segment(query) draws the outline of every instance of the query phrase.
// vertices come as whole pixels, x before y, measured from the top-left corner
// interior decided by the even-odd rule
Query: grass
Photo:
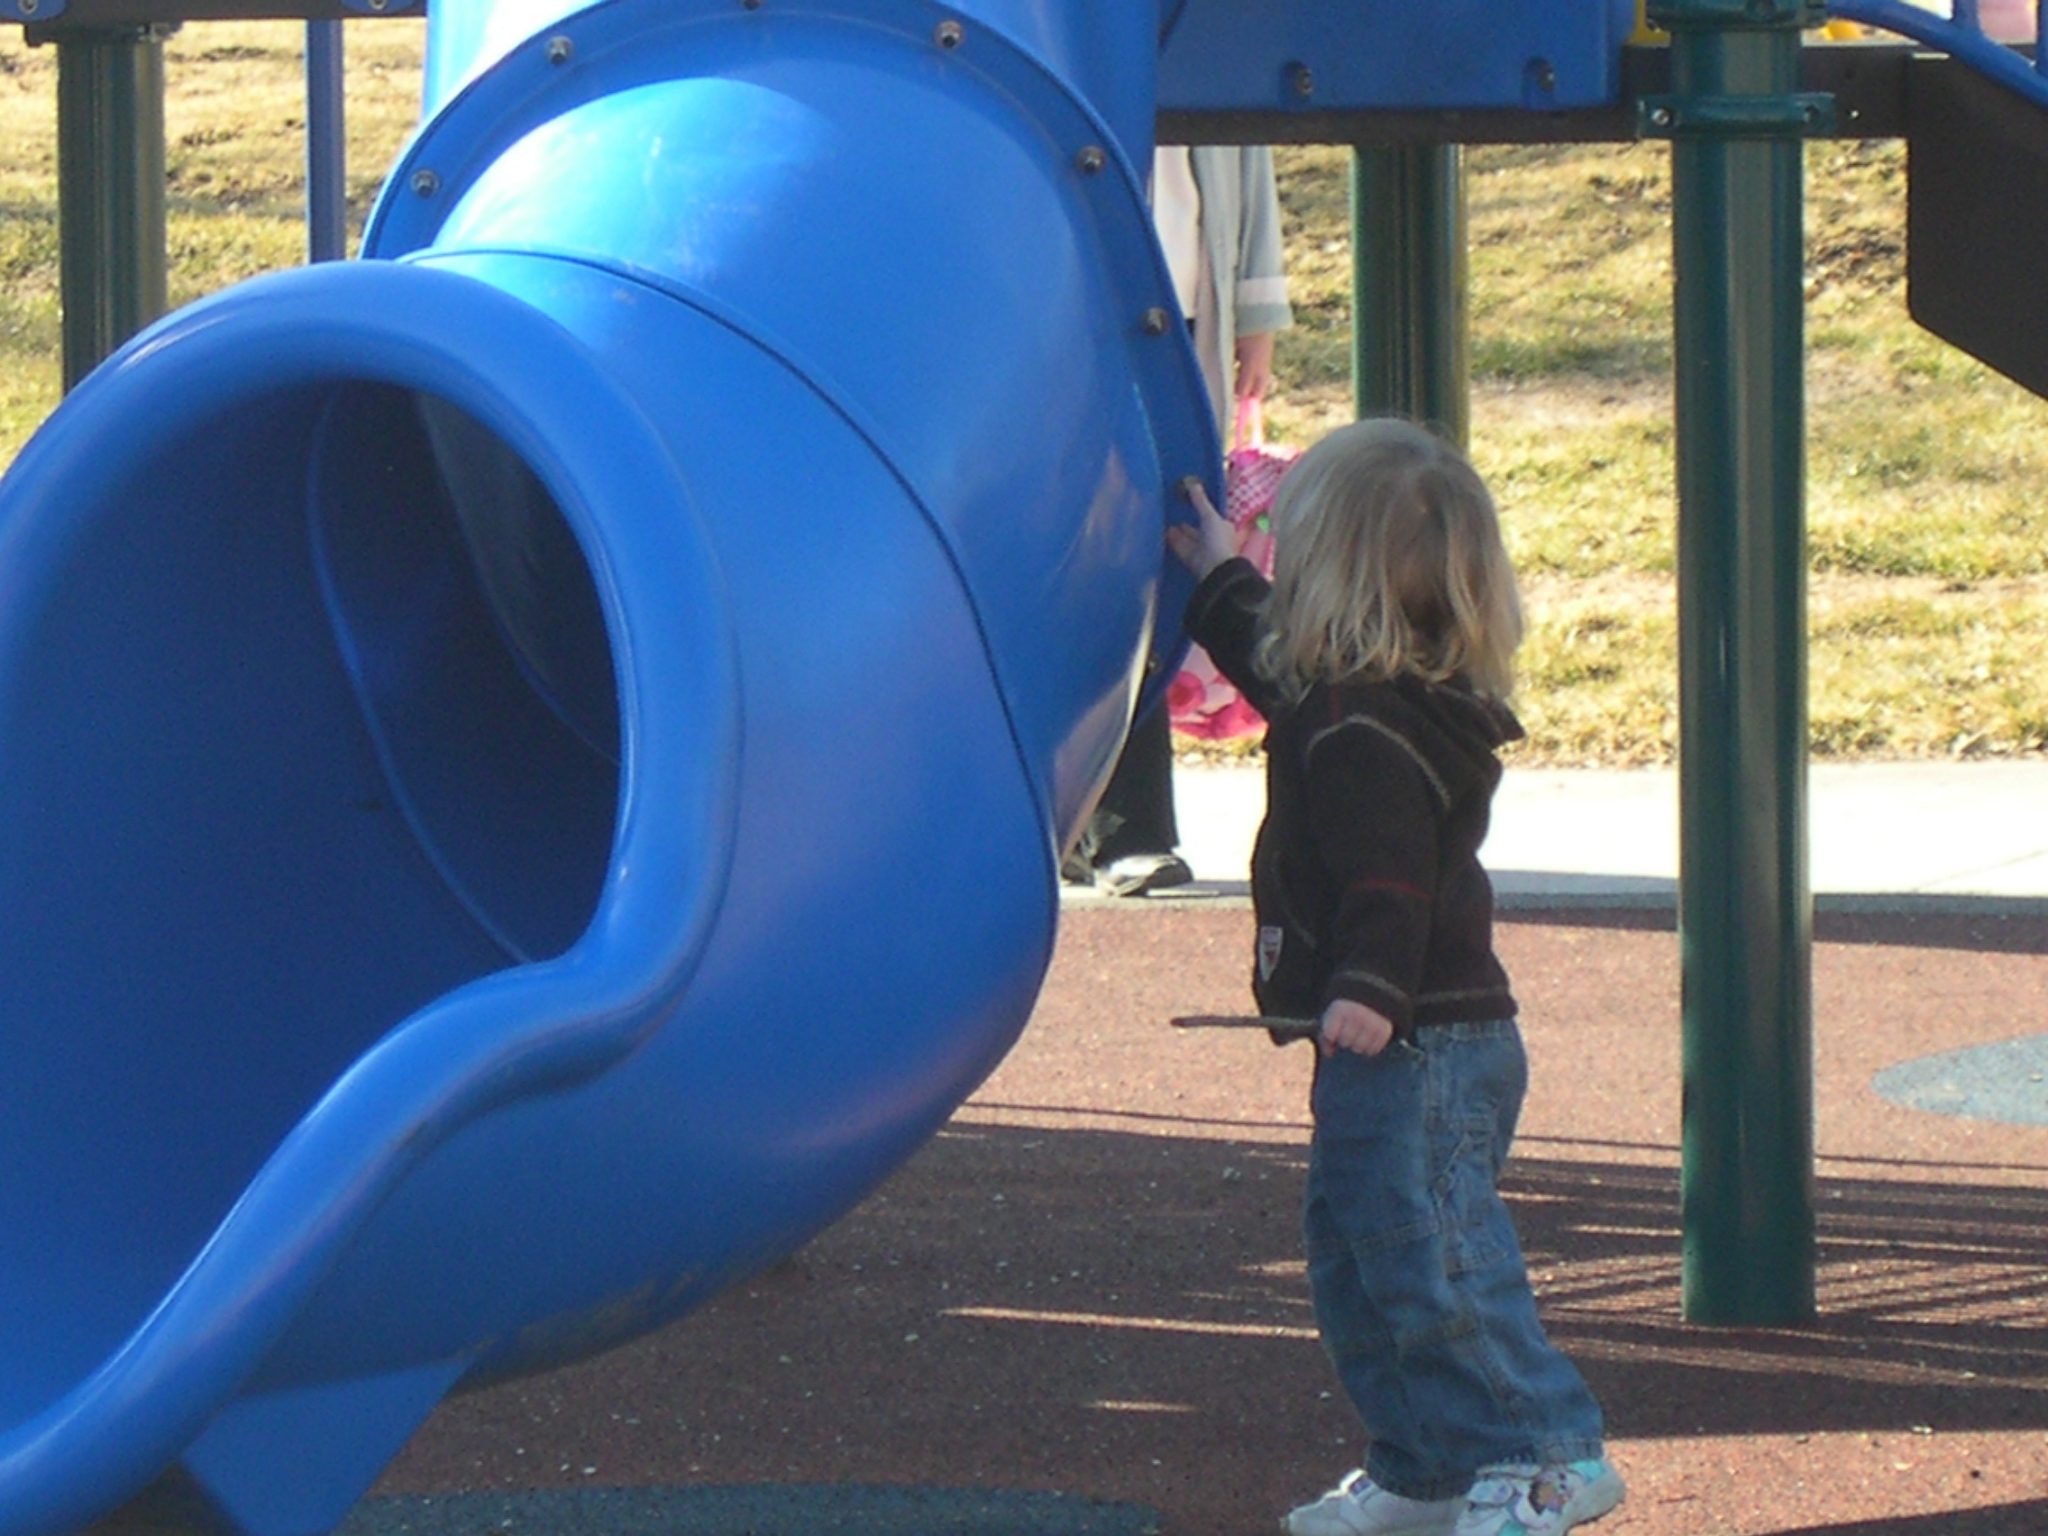
[[[1841,141],[1810,146],[1807,194],[1809,654],[1813,751],[1843,758],[2048,752],[2048,405],[1912,325],[1903,302],[1905,159],[1897,143]],[[1474,457],[1501,499],[1531,618],[1519,704],[1532,738],[1518,751],[1525,762],[1644,764],[1670,761],[1677,733],[1669,158],[1662,145],[1491,147],[1468,152]],[[303,258],[301,28],[287,23],[190,24],[167,45],[171,284],[174,303]],[[53,54],[0,30],[0,465],[56,403],[59,376]],[[1301,443],[1350,416],[1347,152],[1332,148],[1288,148],[1280,153],[1297,326],[1282,337],[1271,433]],[[417,111],[419,23],[382,19],[347,27],[350,204],[358,226]]]
[[[296,23],[190,23],[166,42],[167,249],[170,298],[175,306],[249,276],[304,261],[304,28]],[[0,27],[0,230],[0,466],[4,466],[55,404],[61,387],[59,263],[55,160],[56,49],[27,47],[18,27]],[[357,229],[417,113],[421,22],[392,19],[346,28],[349,202]]]
[[[1913,324],[1904,307],[1904,149],[1896,143],[1841,141],[1809,147],[1807,193],[1809,659],[1811,750],[1826,757],[1990,756],[2048,751],[2048,437],[2048,405]],[[1530,616],[1518,704],[1530,732],[1524,762],[1623,764],[1668,763],[1676,751],[1676,574],[1668,155],[1660,145],[1495,147],[1468,152],[1473,456],[1500,497]],[[1292,148],[1279,152],[1299,323],[1278,348],[1282,394],[1268,414],[1276,437],[1303,442],[1349,416],[1345,151]]]

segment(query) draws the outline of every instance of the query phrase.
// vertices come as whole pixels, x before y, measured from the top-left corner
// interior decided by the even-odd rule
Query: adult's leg
[[[1093,848],[1093,862],[1098,869],[1123,856],[1172,853],[1178,841],[1172,781],[1171,720],[1162,702],[1134,722],[1125,747],[1095,815],[1098,832]]]

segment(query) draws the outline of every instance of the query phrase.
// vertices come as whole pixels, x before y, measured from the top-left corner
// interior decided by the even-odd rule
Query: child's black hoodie
[[[1512,1018],[1517,1009],[1505,971],[1492,951],[1492,887],[1478,859],[1500,773],[1497,749],[1523,734],[1511,711],[1457,683],[1433,684],[1417,678],[1316,685],[1292,704],[1252,665],[1268,584],[1249,563],[1231,559],[1213,570],[1190,599],[1186,628],[1267,720],[1267,811],[1254,852],[1252,884],[1259,931],[1253,986],[1262,1013],[1314,1018],[1332,998],[1350,998],[1384,1013],[1403,1039],[1434,1024]]]

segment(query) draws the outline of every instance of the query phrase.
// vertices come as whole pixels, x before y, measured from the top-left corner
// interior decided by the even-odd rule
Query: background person
[[[1151,196],[1155,223],[1192,337],[1221,434],[1229,434],[1237,400],[1263,398],[1273,383],[1274,333],[1292,323],[1284,270],[1284,251],[1272,151],[1266,146],[1161,146],[1155,154]],[[1163,697],[1134,723],[1117,767],[1089,825],[1061,871],[1071,883],[1091,883],[1110,895],[1139,895],[1189,882],[1193,873],[1179,854],[1172,782],[1171,726]]]

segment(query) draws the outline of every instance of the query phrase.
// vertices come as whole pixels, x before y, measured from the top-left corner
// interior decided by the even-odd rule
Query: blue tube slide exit
[[[1032,1007],[1053,940],[1057,857],[1099,792],[1141,689],[1177,644],[1160,530],[1184,475],[1215,476],[1216,437],[1132,169],[1148,158],[1153,32],[1100,0],[611,0],[585,9],[443,0],[434,7],[432,109],[375,211],[364,259],[262,278],[191,306],[137,338],[68,397],[0,482],[0,1500],[0,1536],[71,1533],[172,1469],[247,1536],[330,1531],[445,1393],[584,1355],[661,1324],[807,1240],[900,1165],[1002,1058]]]

